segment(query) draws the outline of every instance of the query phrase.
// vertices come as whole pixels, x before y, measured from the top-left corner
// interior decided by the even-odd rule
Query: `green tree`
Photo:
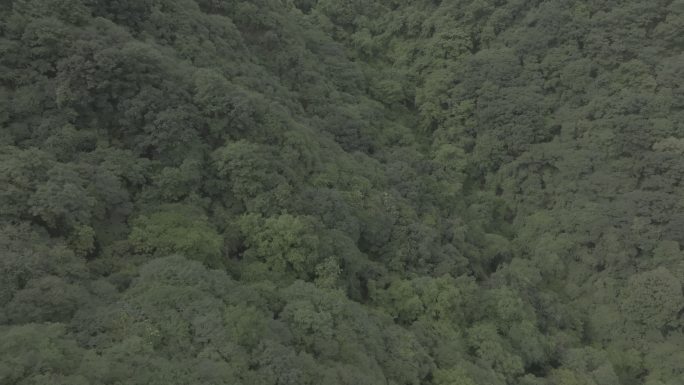
[[[297,217],[287,214],[274,217],[264,218],[254,215],[243,216],[240,221],[240,228],[245,237],[246,250],[244,256],[249,261],[258,265],[263,264],[266,269],[274,274],[282,276],[292,275],[297,278],[311,280],[314,275],[316,264],[321,261],[323,256],[319,255],[320,242],[315,230],[313,221],[306,217]],[[259,276],[250,276],[250,279],[257,279]]]
[[[129,238],[136,251],[152,256],[160,256],[178,253],[200,261],[210,266],[220,266],[222,262],[222,255],[223,239],[208,221],[208,219],[199,208],[192,206],[177,204],[163,206],[147,215],[143,214],[134,220],[132,230]]]
[[[661,267],[653,270],[634,275],[628,280],[627,285],[621,294],[621,309],[629,320],[643,327],[667,330],[678,326],[679,322],[677,316],[684,305],[684,299],[680,281],[665,268]]]

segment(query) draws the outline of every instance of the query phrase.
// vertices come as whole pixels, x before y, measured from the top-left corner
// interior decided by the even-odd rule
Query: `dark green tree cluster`
[[[684,4],[683,0],[535,1],[511,0],[4,0],[0,6],[0,385],[64,384],[453,385],[683,385],[684,379]]]

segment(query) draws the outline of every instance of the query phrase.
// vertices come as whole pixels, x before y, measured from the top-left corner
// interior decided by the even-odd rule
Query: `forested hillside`
[[[684,377],[684,0],[0,0],[0,384],[5,385],[381,385],[683,385]]]

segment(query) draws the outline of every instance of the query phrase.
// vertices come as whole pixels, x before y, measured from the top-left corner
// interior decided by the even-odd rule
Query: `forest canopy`
[[[230,384],[261,385],[684,385],[684,0],[412,0],[4,0],[0,2],[0,383],[10,385]]]

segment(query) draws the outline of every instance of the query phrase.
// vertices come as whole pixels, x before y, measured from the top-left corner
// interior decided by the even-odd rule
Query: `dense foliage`
[[[684,0],[453,0],[3,0],[0,11],[0,383],[10,385],[64,384],[457,385],[682,385],[684,375]]]

